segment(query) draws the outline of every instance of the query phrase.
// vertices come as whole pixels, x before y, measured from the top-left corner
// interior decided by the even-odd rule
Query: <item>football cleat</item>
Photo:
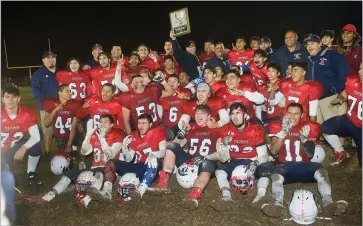
[[[274,202],[276,203],[267,203],[263,204],[261,208],[262,212],[268,216],[277,218],[278,217],[283,217],[284,215],[285,209],[282,203],[278,202]]]
[[[230,197],[222,197],[221,199],[213,200],[209,205],[214,209],[221,212],[228,211],[232,211],[237,209],[238,207],[238,203],[237,203]]]
[[[335,155],[336,158],[334,159],[336,160],[329,165],[334,166],[341,164],[345,159],[350,157],[349,153],[345,151],[340,151],[342,152],[336,152]]]
[[[149,188],[148,190],[164,192],[170,192],[170,189],[168,188],[169,180],[170,176],[164,171],[160,171],[159,174],[159,180],[157,184],[154,188]]]
[[[27,184],[32,186],[35,185],[43,185],[43,182],[39,180],[38,179],[35,173],[33,172],[31,172],[27,175],[29,176],[28,179]]]

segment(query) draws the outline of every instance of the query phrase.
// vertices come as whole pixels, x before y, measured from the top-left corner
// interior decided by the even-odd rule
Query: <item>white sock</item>
[[[324,137],[333,148],[336,152],[340,152],[345,151],[341,143],[340,142],[339,137],[336,135],[327,135],[323,134]]]
[[[55,193],[53,191],[49,191],[49,192],[45,194],[42,198],[43,199],[49,202],[56,197]]]
[[[112,191],[113,184],[111,182],[107,181],[105,181],[104,184],[104,188],[103,189],[107,191]]]
[[[142,197],[146,191],[148,187],[149,186],[144,183],[141,183],[138,188],[138,190],[141,196]]]
[[[59,195],[64,192],[69,185],[70,185],[71,181],[68,177],[64,176],[62,176],[61,180],[52,188],[57,191],[58,195]]]
[[[90,196],[86,195],[83,199],[85,207],[87,208],[87,207],[92,199],[91,198]]]
[[[225,187],[229,189],[230,189],[230,185],[228,180],[227,179],[228,175],[227,174],[224,170],[217,170],[216,169],[215,174],[219,188],[220,190]]]
[[[277,202],[283,203],[284,193],[283,183],[284,181],[284,177],[280,175],[272,175],[274,176],[278,176],[278,178],[272,179],[272,193],[275,200]]]
[[[257,184],[258,192],[257,190],[257,195],[264,196],[265,196],[267,188],[268,188],[269,182],[269,178],[265,177],[261,177],[261,179],[260,177]]]
[[[331,200],[331,187],[329,179],[327,170],[325,169],[319,169],[314,173],[314,177],[317,181],[318,190],[322,198],[325,197],[329,196]]]
[[[226,197],[231,198],[231,194],[230,190],[225,189],[223,190],[222,191],[222,197],[224,198],[228,198]]]
[[[27,170],[28,175],[30,172],[35,172],[36,169],[40,158],[40,156],[30,156],[30,154],[28,157]]]

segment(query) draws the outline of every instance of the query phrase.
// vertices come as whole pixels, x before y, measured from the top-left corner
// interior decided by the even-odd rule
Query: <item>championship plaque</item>
[[[191,33],[191,31],[188,13],[188,9],[186,8],[181,8],[183,9],[176,10],[169,13],[170,20],[171,26],[171,30],[174,32],[175,36],[179,36]]]

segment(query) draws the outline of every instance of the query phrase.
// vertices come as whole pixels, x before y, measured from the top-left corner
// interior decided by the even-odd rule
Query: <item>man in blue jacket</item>
[[[186,51],[183,51],[180,46],[176,39],[176,37],[173,32],[174,31],[170,31],[170,37],[172,40],[173,54],[177,62],[189,76],[190,80],[194,80],[194,79],[199,77],[199,72],[198,67],[201,67],[201,64],[196,54],[196,49],[195,42],[193,41],[189,41],[186,47]]]
[[[42,55],[43,66],[33,73],[31,77],[31,88],[33,96],[37,100],[40,113],[41,123],[43,135],[44,144],[45,148],[45,154],[48,155],[50,149],[52,138],[53,132],[53,128],[51,127],[46,128],[44,125],[45,111],[44,113],[42,105],[44,98],[57,98],[57,93],[58,83],[55,76],[56,70],[56,57],[58,56],[51,51],[45,51]]]
[[[224,72],[224,74],[227,74],[229,70],[227,62],[227,58],[225,56],[225,51],[224,44],[221,42],[217,42],[215,45],[215,54],[212,58],[208,60],[205,66],[206,67],[213,67],[222,66],[222,68]]]
[[[273,63],[274,63],[280,66],[281,70],[281,75],[282,77],[286,77],[286,72],[288,65],[288,63],[294,62],[301,63],[307,63],[308,59],[307,60],[308,54],[305,48],[301,43],[296,40],[298,40],[298,36],[296,32],[292,30],[290,30],[285,33],[285,45],[276,50],[270,60],[272,64]]]
[[[347,62],[343,56],[335,51],[329,50],[328,46],[323,46],[319,36],[312,34],[308,34],[303,42],[307,44],[307,50],[309,53],[308,69],[307,80],[314,80],[320,82],[324,88],[324,95],[320,98],[318,106],[317,122],[321,123],[332,117],[345,114],[346,110],[346,104],[339,106],[331,106],[331,102],[345,89],[345,81],[349,72],[349,68]]]

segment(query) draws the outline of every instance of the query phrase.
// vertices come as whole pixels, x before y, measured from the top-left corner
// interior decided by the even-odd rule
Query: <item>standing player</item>
[[[307,183],[317,182],[318,190],[321,196],[324,214],[327,216],[340,215],[346,211],[348,203],[344,201],[333,202],[331,195],[331,187],[328,175],[328,171],[324,169],[322,163],[312,162],[309,160],[314,156],[316,149],[316,141],[320,134],[320,124],[310,121],[303,121],[303,106],[298,103],[292,103],[287,106],[286,115],[282,122],[278,121],[269,123],[269,136],[273,137],[270,151],[273,155],[277,155],[276,163],[272,165],[271,179],[272,181],[272,192],[274,199],[273,203],[266,203],[262,205],[261,209],[266,215],[274,217],[281,217],[284,211],[283,199],[284,197],[284,189],[282,185],[296,182]]]
[[[249,70],[253,77],[256,83],[258,91],[261,93],[265,93],[267,89],[268,80],[268,76],[267,59],[267,54],[265,51],[261,50],[255,50],[253,60],[249,66]]]
[[[125,68],[125,71],[128,76],[128,79],[131,80],[131,78],[135,75],[140,74],[141,70],[145,69],[148,70],[146,66],[145,65],[141,65],[140,62],[141,61],[139,56],[138,53],[134,52],[130,55],[128,63]],[[130,82],[130,80],[128,83],[124,82],[127,84]]]
[[[362,166],[362,64],[360,65],[359,76],[355,73],[350,74],[347,78],[345,84],[345,89],[336,99],[332,101],[332,105],[342,104],[348,101],[348,109],[349,109],[345,115],[337,116],[329,119],[322,123],[322,132],[324,137],[333,148],[336,154],[336,160],[331,165],[339,165],[348,155],[341,144],[337,135],[342,136],[351,136],[356,144],[358,145],[358,159],[360,167]]]
[[[20,98],[20,94],[18,89],[14,87],[5,87],[3,91],[2,101],[4,105],[1,109],[1,156],[2,160],[1,161],[8,165],[11,170],[13,169],[13,160],[22,160],[27,153],[28,157],[28,162],[27,166],[28,182],[29,185],[41,185],[43,183],[37,179],[35,173],[40,157],[41,152],[40,137],[37,121],[37,113],[33,110],[29,108],[19,106]],[[24,138],[29,135],[29,139]]]
[[[149,113],[152,117],[154,126],[161,124],[162,111],[159,107],[158,109],[159,99],[162,98],[174,95],[174,91],[170,86],[165,80],[159,80],[161,85],[165,89],[161,89],[159,85],[149,85],[146,87],[143,77],[140,75],[135,75],[132,79],[132,88],[129,92],[123,93],[119,96],[119,102],[123,108],[122,109],[122,114],[126,133],[130,134],[132,130],[130,122],[131,117],[135,122],[139,116],[144,113]]]
[[[214,50],[215,47],[213,42],[209,40],[204,43],[204,52],[201,54],[200,54],[199,58],[202,65],[205,66],[205,65],[209,59],[210,59],[215,55]]]
[[[248,62],[252,60],[254,54],[254,50],[247,50],[245,49],[246,43],[244,37],[238,37],[236,40],[236,44],[235,49],[232,50],[227,53],[227,56],[228,60],[233,64],[231,65],[243,66],[247,64],[248,64]]]
[[[121,46],[117,45],[113,45],[111,50],[112,64],[111,62],[112,66],[111,64],[112,67],[116,67],[118,63],[116,62],[121,59],[122,55],[123,55],[122,52]]]
[[[223,159],[218,165],[216,172],[215,172],[218,184],[222,194],[222,199],[214,200],[209,204],[216,210],[221,211],[235,209],[237,206],[232,198],[229,180],[234,169],[236,167],[240,165],[247,165],[249,170],[247,176],[251,178],[254,174],[257,166],[268,161],[267,147],[264,140],[265,136],[264,133],[264,129],[261,125],[248,122],[245,118],[245,114],[247,113],[247,108],[241,103],[233,103],[229,109],[231,120],[227,125],[221,128],[219,142],[227,143],[226,139],[231,138],[231,140],[228,144],[226,152],[227,158]],[[259,188],[258,192],[263,196],[265,195],[269,180],[268,178],[262,178],[259,182]]]
[[[285,108],[286,113],[286,106],[293,102],[301,104],[303,107],[303,116],[302,120],[308,120],[309,115],[312,122],[317,120],[318,101],[323,93],[323,89],[322,85],[318,82],[310,80],[311,81],[306,81],[305,78],[307,71],[307,63],[300,63],[292,62],[292,78],[280,82],[279,88],[279,92],[277,92],[274,99],[269,99],[269,104],[272,106],[278,105]],[[271,90],[271,97],[275,91]]]
[[[81,148],[81,155],[88,155],[93,153],[93,160],[90,169],[79,170],[78,168],[73,168],[65,171],[61,179],[53,188],[53,189],[42,196],[34,196],[26,197],[25,200],[31,203],[40,204],[47,204],[57,196],[63,193],[72,182],[76,183],[77,178],[80,173],[84,171],[102,172],[103,173],[106,162],[111,159],[115,158],[119,158],[123,159],[119,152],[122,146],[122,141],[125,137],[122,131],[114,128],[114,121],[112,116],[106,114],[100,116],[100,122],[98,126],[93,128],[91,119],[87,124],[88,129],[87,134]],[[83,199],[78,201],[81,207],[87,207],[96,192],[90,189],[91,195],[93,194],[92,198],[87,194]]]
[[[151,72],[158,68],[160,68],[160,66],[157,60],[157,57],[150,53],[149,48],[144,44],[142,44],[138,46],[138,54],[140,58],[140,63],[141,65],[145,65],[148,69],[149,72]]]
[[[240,76],[238,72],[234,70],[230,70],[226,77],[226,88],[218,90],[215,95],[216,96],[224,99],[226,103],[226,109],[228,109],[234,102],[238,102],[242,103],[247,107],[248,111],[247,115],[249,116],[248,119],[252,119],[256,117],[254,106],[254,104],[258,105],[264,103],[264,98],[262,94],[256,91],[256,85],[253,83],[240,83]]]
[[[163,164],[163,169],[159,174],[159,181],[155,189],[159,191],[168,191],[168,186],[170,177],[174,170],[175,166],[178,167],[188,160],[192,160],[198,167],[198,176],[194,182],[192,190],[190,192],[181,204],[186,208],[192,210],[196,209],[198,206],[198,200],[201,196],[204,189],[208,184],[211,177],[214,173],[216,166],[216,162],[218,159],[216,151],[216,142],[219,137],[219,129],[210,129],[207,124],[211,116],[211,112],[209,107],[205,105],[200,105],[196,107],[194,115],[196,123],[191,125],[185,124],[189,131],[188,131],[187,136],[183,140],[179,141],[180,145],[175,143],[171,149],[166,151]]]
[[[116,173],[121,176],[127,173],[135,173],[142,182],[136,190],[135,199],[136,202],[140,201],[146,190],[151,184],[157,173],[158,166],[160,168],[159,159],[164,157],[166,150],[166,139],[165,135],[159,132],[158,128],[151,129],[153,123],[151,115],[147,114],[142,114],[138,117],[137,124],[138,130],[133,132],[123,140],[123,153],[126,161],[118,160],[111,160],[107,162],[104,170],[105,180],[103,188],[98,194],[105,200],[112,200],[112,186],[116,179]]]
[[[60,71],[56,73],[56,78],[58,82],[59,85],[68,84],[71,90],[72,96],[71,94],[71,99],[74,100],[79,101],[83,104],[84,99],[92,95],[92,89],[91,91],[92,86],[91,81],[89,75],[89,71],[84,71],[80,69],[81,65],[80,61],[73,57],[68,60],[67,65],[67,70]]]
[[[77,129],[77,121],[76,114],[81,104],[71,100],[71,90],[68,84],[64,84],[59,86],[58,87],[58,99],[45,99],[43,102],[43,107],[45,114],[44,125],[47,127],[52,126],[55,134],[56,140],[57,145],[60,151],[65,150],[69,152],[76,153],[77,149],[77,145],[73,147],[73,152],[72,151],[72,144],[76,135]]]
[[[205,67],[203,71],[203,75],[205,79],[205,81],[204,82],[208,84],[211,88],[212,92],[212,95],[216,95],[214,94],[220,89],[222,89],[226,87],[226,83],[223,81],[218,81],[216,80],[217,76],[217,73],[214,67]]]
[[[180,69],[175,65],[175,61],[172,55],[165,55],[163,59],[164,59],[163,63],[164,69],[163,67],[166,76],[173,74],[178,74]]]

